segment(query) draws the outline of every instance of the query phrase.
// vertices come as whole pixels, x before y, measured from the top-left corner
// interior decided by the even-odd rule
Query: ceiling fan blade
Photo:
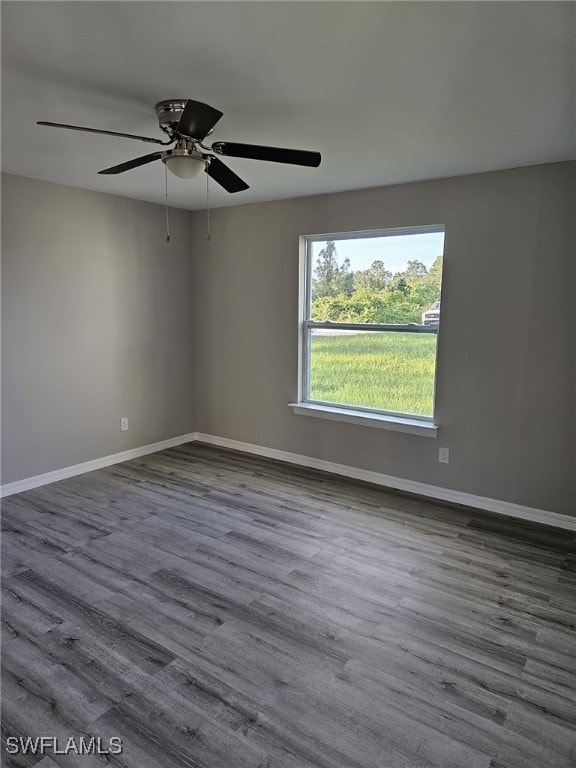
[[[112,174],[118,174],[141,166],[161,158],[163,153],[161,152],[155,152],[118,165],[108,168],[97,173],[107,175]]]
[[[187,137],[202,141],[222,116],[222,112],[206,104],[192,100],[187,100],[178,125],[177,132]]]
[[[109,135],[138,140],[151,143],[156,143],[161,145],[165,145],[173,143],[173,139],[167,142],[154,138],[146,137],[142,136],[111,131],[78,126],[44,121],[37,121],[38,125],[62,128],[79,131],[95,133]]]
[[[244,182],[241,178],[217,158],[212,157],[206,169],[208,176],[221,185],[227,191],[231,193],[242,191],[248,189],[249,185]]]
[[[245,158],[267,161],[313,167],[319,167],[321,160],[321,154],[317,152],[264,146],[230,142],[217,142],[212,145],[212,150],[221,155],[234,157]]]

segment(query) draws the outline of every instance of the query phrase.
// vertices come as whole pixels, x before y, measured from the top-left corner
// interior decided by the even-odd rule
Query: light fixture
[[[195,152],[187,149],[173,149],[166,151],[163,155],[162,160],[170,172],[179,177],[185,179],[190,179],[195,177],[206,168],[207,162],[199,152]]]

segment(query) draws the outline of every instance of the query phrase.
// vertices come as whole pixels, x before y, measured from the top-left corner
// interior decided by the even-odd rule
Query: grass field
[[[314,334],[312,339],[310,399],[366,407],[390,411],[427,416],[433,416],[436,334],[369,332],[362,331],[351,335],[325,336]]]

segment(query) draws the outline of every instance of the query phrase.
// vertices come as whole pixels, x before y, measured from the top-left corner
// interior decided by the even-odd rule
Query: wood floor
[[[3,503],[3,737],[51,735],[65,742],[71,736],[121,737],[124,753],[109,756],[9,755],[2,744],[4,766],[119,766],[149,768],[573,768],[576,764],[576,534],[417,500],[310,471],[193,443],[7,498]]]

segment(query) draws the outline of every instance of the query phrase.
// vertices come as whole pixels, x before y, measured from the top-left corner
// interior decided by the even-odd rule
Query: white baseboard
[[[393,476],[305,456],[202,433],[195,433],[195,439],[208,444],[274,459],[355,479],[390,488],[461,505],[521,519],[527,521],[536,522],[576,532],[576,518],[557,513],[490,498],[462,492]]]
[[[190,433],[162,441],[70,466],[10,483],[0,485],[0,498],[5,497],[48,484],[136,458],[196,440],[196,433]]]
[[[195,441],[265,457],[362,481],[435,499],[560,528],[576,532],[576,518],[557,513],[423,483],[302,455],[203,433],[193,432],[155,443],[64,468],[0,486],[0,497],[5,497],[47,484],[126,461],[169,448]]]

